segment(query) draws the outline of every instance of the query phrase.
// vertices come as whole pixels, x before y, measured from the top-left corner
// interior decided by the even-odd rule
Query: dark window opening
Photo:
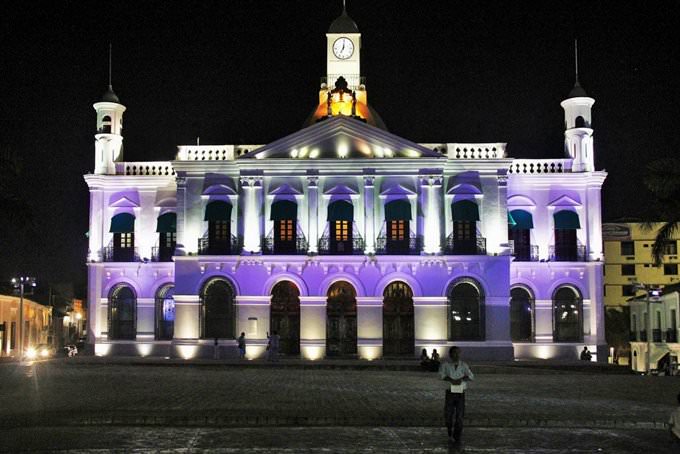
[[[632,241],[623,241],[620,243],[621,251],[621,255],[626,255],[630,256],[635,255],[634,248],[634,242]]]
[[[624,276],[634,276],[635,274],[635,265],[633,264],[623,264],[625,265],[621,265],[621,275]]]

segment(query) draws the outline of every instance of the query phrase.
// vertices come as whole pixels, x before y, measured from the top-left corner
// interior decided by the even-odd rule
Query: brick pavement
[[[314,426],[440,426],[442,422],[442,402],[445,385],[432,374],[415,371],[369,370],[327,370],[284,368],[189,367],[183,366],[153,367],[129,365],[87,364],[59,360],[30,365],[0,365],[0,424],[6,427],[19,425],[88,424],[133,424],[217,426]],[[511,426],[542,427],[663,428],[679,388],[675,377],[654,377],[557,372],[549,374],[528,374],[480,373],[468,393],[467,419],[470,426],[485,427]]]

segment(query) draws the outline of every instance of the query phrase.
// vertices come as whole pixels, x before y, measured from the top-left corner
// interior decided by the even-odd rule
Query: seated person
[[[432,354],[429,365],[430,365],[430,369],[428,370],[436,372],[439,370],[440,364],[440,356],[435,348],[434,350],[433,348]]]
[[[420,365],[423,370],[430,370],[430,360],[427,353],[427,350],[423,348],[420,357]]]

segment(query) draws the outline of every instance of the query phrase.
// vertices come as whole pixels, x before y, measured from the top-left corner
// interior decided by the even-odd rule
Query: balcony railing
[[[641,330],[639,334],[639,341],[642,342],[647,342],[647,331],[645,330]]]
[[[363,254],[365,246],[363,238],[356,236],[351,239],[351,241],[331,241],[331,237],[325,236],[318,240],[318,250],[320,255],[359,255]]]
[[[511,254],[515,259],[515,261],[528,262],[539,261],[539,250],[538,245],[529,245],[529,247],[521,248],[515,247],[514,241],[509,241],[510,248]]]
[[[174,248],[162,248],[157,246],[152,248],[152,258],[151,258],[153,262],[168,262],[172,261],[172,258],[174,254]]]
[[[230,241],[210,241],[210,238],[200,238],[198,241],[198,255],[235,255],[240,254],[240,249],[241,243],[237,237],[233,235],[231,235]]]
[[[659,343],[662,342],[662,330],[660,329],[654,329],[652,330],[653,342]]]
[[[630,331],[629,334],[629,341],[634,342],[638,341],[638,336],[636,331]]]
[[[666,342],[669,343],[677,343],[678,340],[677,331],[676,329],[667,329],[666,332]]]
[[[273,236],[262,237],[262,250],[263,254],[292,255],[303,255],[307,254],[308,248],[308,243],[305,237],[296,236],[295,241],[279,241],[277,242]]]
[[[459,255],[486,255],[486,239],[482,237],[477,237],[473,240],[466,240],[454,239],[452,232],[446,239],[445,252],[446,254]]]
[[[549,247],[549,257],[551,261],[572,262],[580,262],[586,260],[585,245],[565,246],[553,246],[555,245]]]
[[[136,262],[141,261],[138,253],[137,248],[117,248],[111,246],[103,248],[102,258],[104,262]]]
[[[376,238],[376,254],[395,255],[419,255],[422,248],[422,238],[420,237],[413,236],[403,240],[394,240],[383,236]]]

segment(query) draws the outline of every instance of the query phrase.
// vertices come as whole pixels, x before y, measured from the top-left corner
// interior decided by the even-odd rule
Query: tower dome
[[[119,99],[113,90],[111,85],[109,85],[107,89],[103,95],[101,101],[103,102],[107,102],[120,103]]]
[[[341,15],[332,22],[329,28],[328,33],[359,33],[358,27],[354,21],[349,17],[343,4],[343,10]]]

